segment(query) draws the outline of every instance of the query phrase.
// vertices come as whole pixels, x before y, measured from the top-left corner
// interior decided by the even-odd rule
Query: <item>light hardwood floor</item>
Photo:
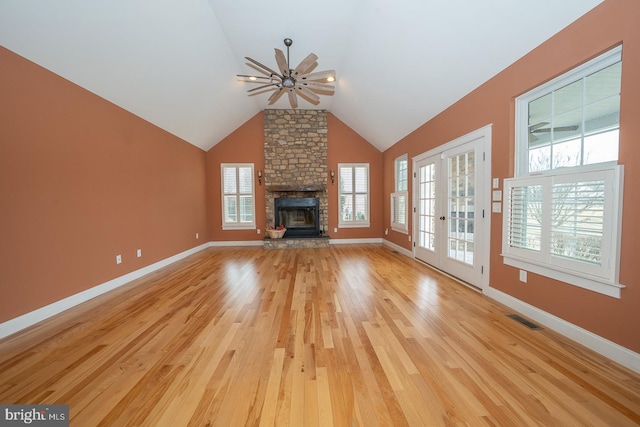
[[[267,250],[260,248],[211,248],[66,312],[0,342],[0,403],[69,403],[72,426],[207,426],[274,426],[417,426],[460,425],[476,426],[583,425],[622,426],[640,424],[640,376],[548,330],[533,331],[505,316],[512,312],[493,301],[382,245],[337,245],[327,249]]]

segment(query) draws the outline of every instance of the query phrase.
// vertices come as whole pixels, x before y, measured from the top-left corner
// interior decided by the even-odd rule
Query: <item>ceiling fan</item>
[[[261,85],[247,91],[252,96],[269,92],[273,92],[268,99],[268,104],[272,106],[286,91],[291,107],[295,109],[298,105],[297,95],[317,106],[320,101],[319,95],[334,95],[334,86],[329,83],[335,82],[335,70],[312,72],[318,65],[317,61],[318,57],[312,52],[299,63],[297,67],[292,69],[289,62],[289,47],[293,44],[292,39],[285,37],[284,42],[287,49],[286,58],[282,50],[275,48],[275,56],[278,72],[249,57],[245,57],[248,65],[263,75],[251,75],[237,74],[238,79],[245,82],[261,84]]]

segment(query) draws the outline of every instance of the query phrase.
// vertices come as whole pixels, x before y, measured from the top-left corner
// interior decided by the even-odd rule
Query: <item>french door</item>
[[[489,240],[488,230],[489,224],[489,216],[487,195],[489,191],[488,177],[487,144],[485,132],[476,132],[414,158],[413,198],[414,202],[414,254],[416,258],[482,289],[484,285],[483,275],[488,266]]]

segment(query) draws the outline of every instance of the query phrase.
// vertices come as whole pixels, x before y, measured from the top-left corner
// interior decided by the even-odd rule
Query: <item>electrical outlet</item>
[[[523,270],[519,270],[519,280],[522,282],[527,283],[527,271]]]
[[[116,264],[120,264],[122,263],[122,259],[121,255],[116,255]]]
[[[385,235],[388,235],[389,234],[389,230],[387,227],[385,230]]]
[[[261,229],[258,228],[257,230],[257,234],[261,234]]]
[[[336,226],[334,229],[334,233],[337,233],[338,232],[338,228]]]
[[[199,239],[199,233],[196,233],[195,236],[196,239]]]
[[[138,258],[142,256],[142,252],[141,249],[137,249],[137,256]]]
[[[411,242],[411,235],[408,235],[408,241]]]

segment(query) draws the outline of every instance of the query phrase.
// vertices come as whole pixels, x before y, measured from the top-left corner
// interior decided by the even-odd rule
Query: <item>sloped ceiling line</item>
[[[597,5],[603,0],[539,0],[535,2],[500,0],[481,2],[474,0],[444,1],[326,0],[322,3],[297,2],[291,12],[259,0],[197,0],[186,2],[163,0],[92,2],[81,0],[31,0],[4,0],[0,4],[0,44],[5,47],[203,149],[207,150],[264,108],[290,108],[286,96],[270,107],[265,96],[248,97],[246,84],[237,81],[235,75],[249,71],[243,57],[248,56],[275,68],[274,48],[282,48],[282,39],[292,37],[291,63],[299,63],[310,51],[318,55],[319,69],[336,69],[338,78],[335,96],[322,98],[317,107],[299,98],[300,109],[326,109],[382,151],[383,151]],[[533,25],[522,25],[542,11],[548,12]]]

